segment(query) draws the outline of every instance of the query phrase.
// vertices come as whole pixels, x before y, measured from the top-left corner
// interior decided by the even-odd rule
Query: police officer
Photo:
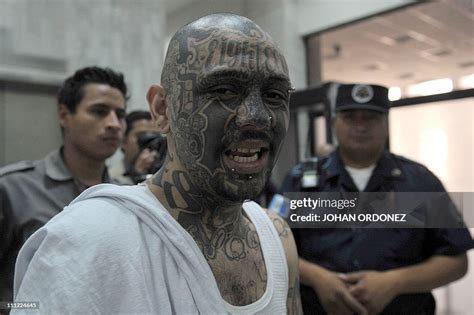
[[[88,67],[79,70],[73,75],[65,80],[58,94],[58,113],[63,136],[63,146],[47,155],[44,159],[35,161],[23,161],[0,168],[0,301],[12,301],[13,275],[15,262],[19,249],[29,236],[60,211],[84,190],[90,186],[110,181],[104,161],[112,155],[120,145],[125,124],[124,120],[127,90],[123,75],[106,68]]]
[[[301,293],[304,311],[308,314],[366,314],[433,314],[435,310],[435,301],[430,291],[462,277],[467,271],[466,251],[474,246],[468,229],[334,229],[294,229],[300,260]],[[420,164],[389,152],[385,149],[388,135],[387,127],[389,106],[388,91],[385,87],[374,85],[348,84],[339,87],[336,99],[334,125],[338,148],[328,156],[319,160],[316,166],[319,176],[317,185],[303,187],[305,173],[309,164],[301,164],[294,167],[285,180],[282,191],[354,192],[445,192],[443,185],[427,168]]]

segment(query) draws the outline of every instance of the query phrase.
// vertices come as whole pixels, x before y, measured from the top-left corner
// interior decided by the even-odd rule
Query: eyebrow
[[[112,110],[116,112],[125,113],[126,111],[126,109],[124,108],[116,108],[112,106],[105,103],[99,102],[100,103],[95,103],[90,106],[89,108],[98,108],[103,109]]]
[[[241,70],[225,69],[216,69],[202,75],[199,79],[199,86],[209,80],[218,80],[224,78],[230,78],[236,80],[243,81],[241,82],[247,81],[251,79],[251,75],[246,71]],[[271,75],[262,78],[265,83],[272,82],[284,84],[291,90],[292,86],[288,76],[282,73],[272,73]]]
[[[285,76],[283,76],[273,75],[265,79],[265,82],[280,84],[284,85],[286,89],[291,90],[293,90],[293,87],[289,79]]]

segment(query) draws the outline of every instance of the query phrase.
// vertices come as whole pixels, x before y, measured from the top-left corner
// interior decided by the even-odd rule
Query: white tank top
[[[275,227],[270,219],[260,206],[254,202],[245,202],[243,208],[255,227],[259,238],[266,267],[267,273],[267,283],[265,292],[260,299],[251,304],[243,306],[235,306],[230,304],[223,299],[224,304],[228,312],[232,314],[286,314],[287,310],[286,305],[288,290],[288,269],[286,257],[281,240]]]

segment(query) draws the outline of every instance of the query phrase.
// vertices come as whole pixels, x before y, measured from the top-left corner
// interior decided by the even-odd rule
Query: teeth
[[[261,151],[261,148],[256,149],[242,148],[238,148],[234,150],[234,152],[245,153],[256,153]]]
[[[258,158],[258,154],[255,154],[249,157],[235,156],[230,156],[232,157],[230,158],[239,163],[248,163],[255,162]]]
[[[251,163],[257,161],[259,157],[259,154],[262,150],[262,148],[255,148],[237,147],[239,148],[232,149],[232,150],[229,155],[230,159],[231,159],[236,162],[241,163]]]

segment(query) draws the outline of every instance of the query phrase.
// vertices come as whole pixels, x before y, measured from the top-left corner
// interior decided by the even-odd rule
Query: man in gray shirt
[[[15,261],[19,250],[29,236],[58,213],[85,189],[98,183],[110,182],[105,160],[115,153],[121,142],[125,125],[125,116],[127,89],[123,75],[107,68],[89,67],[79,70],[70,77],[65,80],[58,93],[58,113],[64,141],[63,146],[47,155],[44,159],[35,161],[23,161],[0,168],[0,301],[12,301],[13,276]]]

